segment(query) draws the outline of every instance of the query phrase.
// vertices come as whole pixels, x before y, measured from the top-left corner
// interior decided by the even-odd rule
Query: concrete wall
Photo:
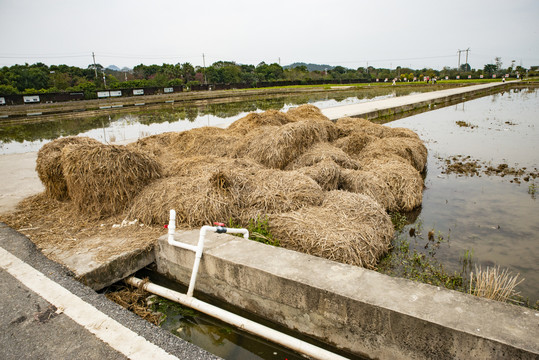
[[[196,290],[220,299],[282,325],[361,356],[384,359],[537,359],[539,355],[539,313],[529,309],[478,298],[465,294],[402,279],[389,277],[376,272],[246,240],[228,235],[209,234],[197,281]],[[195,253],[170,246],[162,237],[156,251],[157,271],[188,284]],[[176,240],[194,244],[198,241],[198,231],[183,231],[176,234]]]

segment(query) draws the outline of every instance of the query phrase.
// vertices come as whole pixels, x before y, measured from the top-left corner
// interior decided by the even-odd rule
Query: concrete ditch
[[[281,248],[277,248],[224,234],[209,234],[207,240],[195,290],[227,302],[278,324],[362,357],[386,359],[463,359],[467,358],[486,359],[500,358],[523,359],[536,359],[539,355],[539,312],[529,309],[489,300],[400,278],[394,278],[365,269],[338,263]],[[156,254],[157,271],[186,285],[189,281],[195,253],[170,246],[165,236],[159,239]],[[198,240],[198,230],[177,232],[176,239],[195,245]]]

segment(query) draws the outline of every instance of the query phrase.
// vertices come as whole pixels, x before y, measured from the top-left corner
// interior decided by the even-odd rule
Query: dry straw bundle
[[[361,118],[356,118],[346,117],[337,120],[336,125],[340,133],[340,137],[348,136],[354,133],[359,133],[376,137],[377,138],[382,138],[388,136],[391,130],[388,127],[373,123],[368,120]]]
[[[386,183],[389,189],[396,202],[396,210],[405,211],[410,211],[419,206],[422,201],[423,179],[420,173],[410,165],[404,162],[389,158],[375,159],[370,161],[362,168],[372,173],[381,180],[381,184]]]
[[[327,191],[334,190],[338,189],[340,184],[342,171],[344,170],[331,159],[324,159],[311,166],[307,166],[297,170],[298,172],[311,178],[319,184],[323,190]]]
[[[289,123],[279,127],[273,126],[267,126],[261,127],[256,131],[249,133],[246,138],[238,148],[236,156],[241,157],[248,157],[258,162],[267,167],[280,169],[284,169],[288,164],[314,144],[318,142],[328,142],[333,136],[331,123],[298,121],[298,122]]]
[[[336,147],[342,150],[351,157],[356,158],[368,144],[373,142],[379,139],[372,135],[365,134],[361,132],[357,131],[349,134],[334,141],[332,144]]]
[[[500,266],[494,267],[486,267],[486,270],[476,266],[475,271],[470,273],[469,293],[473,295],[503,302],[514,301],[519,297],[520,293],[515,290],[515,289],[524,279],[517,280],[520,274],[513,276],[509,270],[507,269],[500,270]]]
[[[385,210],[409,211],[421,204],[423,181],[420,174],[426,162],[426,150],[416,134],[407,129],[392,129],[361,119],[344,118],[332,123],[315,106],[305,105],[284,113],[276,111],[252,114],[238,120],[227,129],[205,127],[178,133],[168,133],[147,137],[125,147],[104,145],[93,140],[80,138],[58,140],[43,148],[38,158],[37,169],[50,197],[62,199],[68,195],[82,212],[95,218],[112,216],[102,222],[112,221],[113,215],[139,220],[146,225],[167,224],[169,209],[176,209],[178,226],[193,228],[219,221],[245,222],[254,218],[268,216],[272,234],[284,247],[342,262],[372,268],[388,248],[393,232],[393,227]]]
[[[311,178],[296,171],[284,171],[273,169],[263,169],[258,171],[252,176],[246,177],[241,192],[241,202],[244,207],[250,209],[256,209],[260,215],[290,211],[295,210],[304,206],[315,205],[319,205],[324,197],[324,193],[321,187]]]
[[[164,178],[156,181],[142,191],[135,199],[128,213],[128,218],[137,218],[145,224],[167,224],[170,209],[175,209],[177,213],[177,220],[179,225],[185,227],[196,227],[211,224],[215,221],[227,221],[234,218],[238,211],[238,194],[234,192],[233,180],[221,171],[203,173],[196,177],[190,176],[180,176]]]
[[[167,151],[173,153],[176,158],[181,158],[193,156],[209,155],[218,156],[226,156],[231,155],[234,151],[236,141],[241,137],[231,133],[224,129],[215,127],[202,127],[179,133],[171,139],[171,143]]]
[[[320,109],[313,105],[307,104],[295,108],[291,108],[286,114],[292,119],[296,121],[312,121],[331,122],[320,110]]]
[[[384,210],[378,203],[368,196],[341,191],[329,191],[320,207],[305,207],[295,211],[270,216],[269,224],[274,238],[279,240],[281,245],[287,248],[336,261],[368,268],[374,268],[380,257],[388,251],[393,232],[393,228],[390,218]]]
[[[363,161],[365,160],[376,159],[393,158],[398,157],[407,162],[420,172],[423,172],[427,159],[427,149],[421,141],[417,139],[409,137],[387,137],[375,141],[368,144],[361,152],[358,159]]]
[[[153,180],[161,177],[162,171],[160,166],[154,159],[143,153],[130,150],[123,146],[95,144],[93,145],[69,145],[62,150],[61,161],[69,195],[79,210],[91,216],[100,218],[119,213],[124,210],[137,193]]]
[[[242,174],[249,173],[253,174],[259,170],[264,169],[264,167],[250,159],[240,158],[234,158],[211,156],[194,156],[180,159],[173,162],[169,167],[169,173],[175,176],[197,176],[203,172],[214,171],[218,169],[228,169],[239,175]]]
[[[64,138],[60,138],[46,144],[39,150],[36,162],[36,170],[41,181],[45,187],[47,195],[52,198],[59,200],[66,200],[68,197],[67,186],[64,175],[61,160],[62,150],[65,146],[74,145],[102,144],[96,140],[86,137],[66,137]]]
[[[383,176],[378,176],[376,171],[354,170],[344,170],[341,172],[339,188],[351,192],[363,194],[369,196],[375,200],[387,210],[390,211],[397,211],[401,209],[397,205],[397,200],[389,184],[385,181]]]
[[[234,132],[244,135],[253,130],[263,126],[280,126],[288,123],[294,121],[291,117],[284,113],[279,111],[273,110],[269,110],[262,113],[251,113],[244,117],[236,121],[229,126],[227,130],[230,132]]]
[[[342,168],[351,169],[358,169],[359,165],[357,161],[354,160],[342,150],[327,142],[321,142],[315,144],[304,153],[299,156],[293,161],[287,165],[286,170],[292,170],[314,165],[325,160],[331,160]]]

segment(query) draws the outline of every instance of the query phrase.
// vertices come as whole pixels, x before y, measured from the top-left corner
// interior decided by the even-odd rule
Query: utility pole
[[[465,51],[463,50],[458,49],[458,65],[457,70],[460,71],[460,58],[461,52]]]
[[[92,54],[94,66],[96,80],[98,78],[97,69],[95,59],[95,55],[93,51]]]
[[[205,69],[205,55],[204,53],[202,54],[203,60],[203,64],[204,80],[204,84],[206,84],[207,83]]]
[[[466,50],[466,71],[467,71],[469,66],[468,65],[468,54],[470,50],[470,48],[469,48],[467,49]]]

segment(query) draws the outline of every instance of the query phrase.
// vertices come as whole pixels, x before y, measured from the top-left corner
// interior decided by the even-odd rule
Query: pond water
[[[20,153],[37,151],[46,143],[60,137],[73,135],[90,137],[105,143],[125,142],[147,136],[170,131],[182,131],[204,126],[226,126],[254,111],[260,112],[272,109],[286,111],[290,108],[303,104],[311,104],[321,108],[358,103],[391,97],[407,95],[417,92],[440,90],[435,87],[409,87],[397,89],[373,87],[350,91],[315,93],[272,98],[260,98],[237,102],[207,105],[203,107],[172,105],[164,105],[157,110],[150,110],[128,113],[116,114],[103,112],[103,116],[61,120],[35,123],[24,123],[12,125],[0,125],[0,154]]]
[[[528,181],[522,180],[525,176],[518,176],[519,182],[515,181],[515,176],[505,176],[487,175],[479,171],[479,175],[445,174],[446,159],[464,160],[467,156],[486,167],[491,166],[495,168],[502,164],[536,173],[539,166],[539,91],[535,89],[516,89],[402,119],[385,124],[392,127],[405,127],[416,131],[425,142],[429,152],[422,206],[417,220],[405,229],[422,227],[424,233],[433,229],[436,234],[441,233],[448,242],[439,248],[436,256],[448,269],[459,270],[465,252],[473,253],[473,262],[483,267],[497,265],[510,270],[515,276],[518,272],[526,280],[516,289],[533,304],[539,298],[539,205],[534,192],[535,187],[539,187],[539,178],[529,177]]]

